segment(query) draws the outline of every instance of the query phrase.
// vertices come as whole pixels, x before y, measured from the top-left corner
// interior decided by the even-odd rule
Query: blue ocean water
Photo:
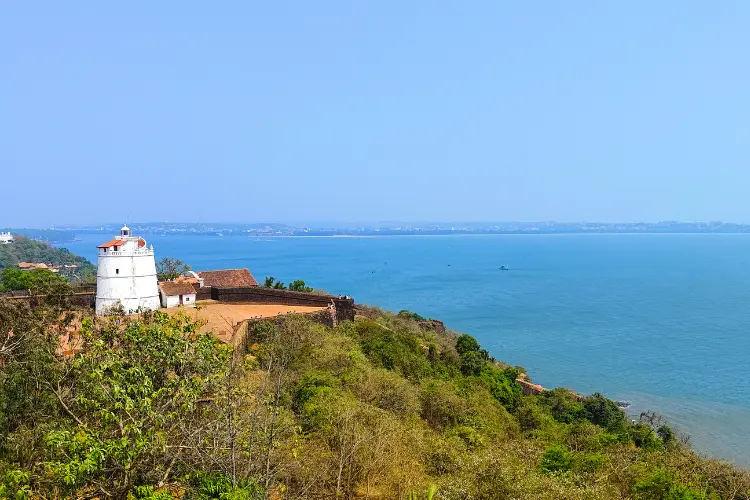
[[[631,402],[633,414],[646,409],[656,410],[691,437],[695,449],[750,467],[750,335],[750,235],[531,235],[340,238],[255,238],[188,235],[148,237],[159,256],[179,257],[197,269],[248,267],[259,281],[270,274],[285,282],[304,278],[310,286],[354,297],[356,301],[394,310],[407,309],[445,321],[450,328],[472,334],[497,358],[526,368],[534,381],[547,387],[566,386],[583,393],[601,392],[610,397]],[[100,235],[83,235],[81,240],[65,246],[95,262],[95,245],[107,238]]]

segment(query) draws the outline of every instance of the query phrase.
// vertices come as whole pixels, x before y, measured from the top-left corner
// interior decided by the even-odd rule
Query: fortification
[[[147,247],[144,238],[131,235],[130,229],[125,225],[114,239],[98,246],[96,314],[106,314],[111,308],[121,305],[126,312],[141,310],[154,310],[160,308],[160,301],[158,289],[153,246]]]

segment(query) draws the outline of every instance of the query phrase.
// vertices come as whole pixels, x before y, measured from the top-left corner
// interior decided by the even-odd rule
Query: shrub
[[[211,473],[199,471],[191,475],[190,482],[194,489],[194,495],[190,497],[199,500],[248,500],[264,498],[262,489],[254,481],[242,481],[236,486],[233,485],[231,480],[225,475],[220,473]],[[171,495],[166,498],[172,498]]]
[[[548,416],[535,402],[531,397],[527,398],[523,398],[517,408],[515,415],[522,431],[528,431],[541,428]]]
[[[586,454],[577,456],[574,461],[575,463],[574,467],[576,471],[587,473],[594,473],[602,469],[608,459],[606,455],[599,453],[594,453],[592,454]]]
[[[462,373],[466,376],[476,376],[480,374],[486,363],[479,354],[478,352],[466,352],[461,355],[460,368]]]
[[[355,326],[358,336],[359,334],[363,353],[375,364],[391,370],[398,371],[406,378],[415,379],[423,378],[431,373],[431,367],[426,355],[420,348],[417,338],[407,333],[393,331],[373,322],[364,322]]]
[[[663,448],[663,443],[648,425],[641,423],[633,424],[628,430],[628,434],[636,446],[648,451],[658,450]]]
[[[426,318],[416,313],[406,310],[402,310],[396,315],[402,318],[409,319],[416,321],[426,321]]]
[[[613,401],[605,397],[598,392],[585,398],[583,402],[583,411],[586,418],[593,423],[602,427],[610,431],[616,432],[624,430],[627,422],[625,414],[619,406]]]
[[[335,385],[335,381],[331,374],[315,371],[306,374],[301,378],[297,385],[294,398],[294,406],[299,408],[313,398],[322,391],[330,388]]]
[[[557,388],[552,390],[543,392],[540,396],[540,404],[547,409],[555,420],[564,423],[572,423],[580,420],[585,417],[584,409],[584,405],[576,399],[575,395],[569,389]]]
[[[540,464],[540,468],[542,472],[549,474],[567,472],[573,469],[573,457],[569,450],[565,447],[560,445],[553,445],[546,450],[543,455]]]
[[[353,389],[362,401],[373,404],[378,407],[404,417],[418,414],[420,410],[420,402],[417,388],[394,372],[378,368],[366,369],[361,379],[355,383]]]
[[[672,473],[664,469],[657,469],[644,478],[636,482],[633,489],[636,497],[641,500],[704,500],[717,497],[710,497],[702,492],[680,483]]]
[[[659,437],[663,442],[665,446],[669,446],[673,445],[677,442],[677,438],[676,434],[672,428],[666,425],[661,425],[656,432]]]
[[[466,334],[462,334],[457,338],[456,343],[456,351],[462,355],[470,352],[474,353],[478,353],[480,349],[480,345],[473,336]]]
[[[292,291],[300,292],[304,292],[308,293],[313,291],[313,289],[307,286],[304,280],[295,280],[289,284],[288,289]]]
[[[516,408],[520,402],[522,392],[521,387],[516,381],[518,374],[516,370],[512,368],[507,368],[503,370],[487,365],[482,361],[483,365],[480,378],[487,387],[494,398],[499,402],[507,409],[511,410]]]
[[[466,411],[467,403],[465,399],[458,395],[454,385],[448,382],[436,381],[431,381],[422,387],[420,395],[422,408],[421,413],[422,418],[432,427],[440,429],[458,424],[461,420]]]
[[[482,447],[485,445],[484,440],[478,431],[472,427],[464,425],[459,425],[450,429],[446,433],[448,437],[453,436],[460,438],[469,449],[474,449]]]

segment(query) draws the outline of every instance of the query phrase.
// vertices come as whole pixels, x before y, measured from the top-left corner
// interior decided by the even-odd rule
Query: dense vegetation
[[[5,291],[30,291],[35,295],[39,294],[46,295],[53,289],[61,290],[67,287],[68,283],[67,279],[60,275],[45,269],[35,269],[27,271],[11,268],[5,268],[0,270],[0,292]]]
[[[91,262],[84,258],[74,254],[63,248],[56,248],[45,242],[33,240],[22,236],[15,236],[15,241],[10,244],[0,245],[0,270],[6,268],[16,268],[19,262],[29,262],[51,264],[56,266],[69,265],[79,266],[74,270],[61,270],[62,274],[74,281],[86,280],[95,277],[95,268]]]
[[[564,388],[524,397],[516,379],[522,369],[493,361],[472,337],[441,332],[426,322],[373,309],[362,309],[357,320],[329,329],[296,315],[251,327],[248,352],[235,352],[209,335],[202,335],[187,317],[150,313],[136,320],[120,317],[101,320],[54,303],[31,311],[25,304],[0,300],[0,498],[39,498],[222,499],[271,498],[595,499],[606,498],[683,499],[748,498],[750,485],[748,473],[714,460],[698,459],[670,428],[651,415],[634,424],[615,403],[598,394],[581,398]],[[72,358],[57,356],[58,336],[68,324],[79,324],[84,348]]]

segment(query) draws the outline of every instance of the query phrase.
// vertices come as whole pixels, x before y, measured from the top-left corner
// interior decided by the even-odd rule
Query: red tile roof
[[[113,246],[120,246],[125,244],[127,240],[125,240],[114,239],[107,242],[97,246],[97,248],[109,248]]]
[[[159,282],[159,287],[163,294],[167,296],[172,296],[185,295],[196,294],[196,291],[192,285],[188,283],[183,282],[169,281]]]
[[[138,241],[138,247],[144,247],[146,245],[146,241],[142,238],[139,238]]]
[[[232,288],[255,287],[259,285],[248,269],[245,268],[241,269],[218,270],[210,271],[202,271],[197,273],[204,281],[204,286],[222,288]]]

